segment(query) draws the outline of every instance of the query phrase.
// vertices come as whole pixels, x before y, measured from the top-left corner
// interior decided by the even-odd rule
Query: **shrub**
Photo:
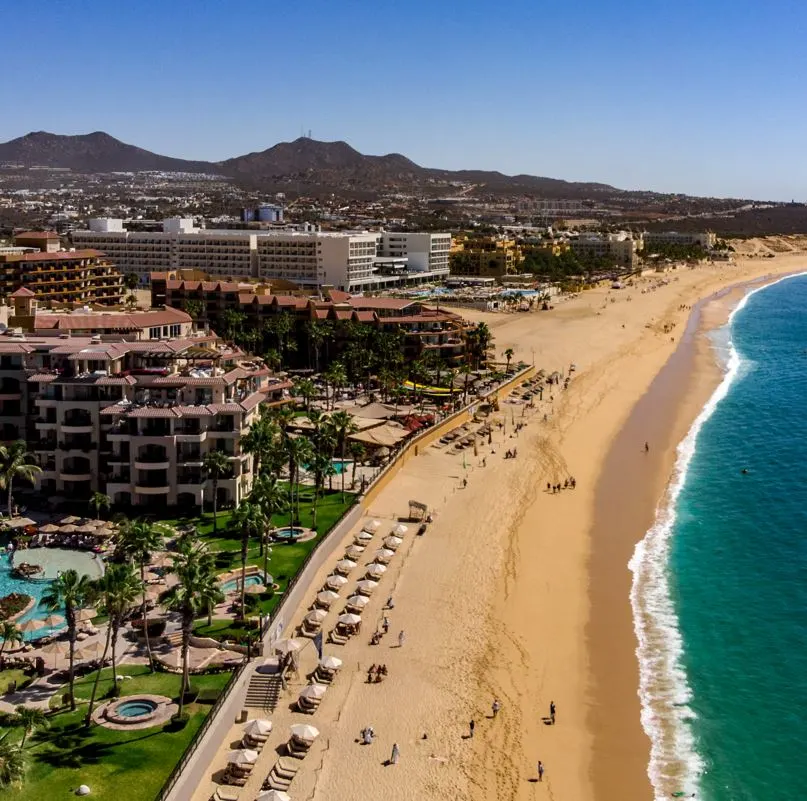
[[[177,714],[172,717],[171,720],[164,725],[163,730],[167,732],[174,732],[181,731],[187,725],[190,716],[186,713],[184,711],[182,715]]]

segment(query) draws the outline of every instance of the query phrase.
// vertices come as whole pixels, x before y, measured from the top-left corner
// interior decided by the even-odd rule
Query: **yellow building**
[[[501,237],[485,236],[467,236],[463,238],[455,238],[450,258],[450,270],[452,275],[460,275],[484,277],[498,277],[515,273],[522,260],[516,240]]]

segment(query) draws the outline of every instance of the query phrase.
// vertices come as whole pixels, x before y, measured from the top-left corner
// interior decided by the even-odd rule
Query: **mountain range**
[[[447,194],[452,183],[474,184],[477,192],[536,195],[545,198],[565,198],[572,199],[611,196],[622,192],[606,184],[569,182],[556,179],[526,175],[507,176],[499,172],[470,170],[454,171],[426,168],[397,153],[380,156],[364,155],[343,141],[325,142],[303,137],[291,142],[279,143],[268,149],[239,156],[219,162],[194,161],[160,155],[123,142],[101,131],[83,135],[62,135],[39,131],[0,144],[0,163],[63,168],[82,173],[161,171],[218,174],[255,188],[277,191],[293,189],[298,192],[337,191],[371,192],[420,190],[432,194]]]

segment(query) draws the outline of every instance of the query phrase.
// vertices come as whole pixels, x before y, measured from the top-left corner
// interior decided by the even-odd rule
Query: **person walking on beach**
[[[494,699],[492,706],[492,717],[495,719],[501,707],[500,701],[498,699]]]
[[[649,443],[647,442],[645,442],[645,451],[646,453],[649,452]]]
[[[553,700],[550,703],[550,716],[551,724],[553,725],[555,724],[556,708]]]
[[[399,631],[398,640],[398,645],[399,647],[403,647],[405,640],[405,634],[404,630]]]
[[[469,723],[469,738],[473,738],[474,734],[475,726],[475,722],[476,721],[472,720]]]
[[[544,773],[544,768],[543,763],[539,760],[537,765],[538,779],[539,782],[542,782]]]
[[[383,632],[384,634],[388,633],[390,625],[389,617],[385,616],[384,616],[382,624]]]
[[[392,749],[391,755],[389,760],[389,764],[393,765],[397,765],[400,755],[400,750],[398,744],[394,742]]]

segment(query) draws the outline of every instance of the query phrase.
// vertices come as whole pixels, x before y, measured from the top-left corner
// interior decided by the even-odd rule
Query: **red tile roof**
[[[19,288],[10,295],[11,298],[18,297],[35,297],[35,293],[23,286]]]
[[[19,238],[30,239],[59,239],[59,234],[54,231],[26,231],[14,235],[15,239]]]
[[[347,301],[351,306],[357,309],[404,309],[419,302],[417,301],[403,299],[384,297],[350,297]]]
[[[89,258],[95,258],[105,255],[102,251],[94,249],[82,249],[84,250],[66,251],[61,251],[53,253],[46,253],[42,252],[25,254],[20,259],[25,262],[52,261],[62,261],[77,260]]]

